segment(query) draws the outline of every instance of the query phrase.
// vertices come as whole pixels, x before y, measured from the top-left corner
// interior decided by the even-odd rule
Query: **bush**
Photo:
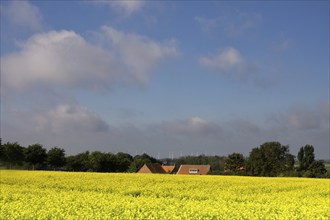
[[[330,170],[327,170],[326,174],[323,176],[326,178],[330,178]]]

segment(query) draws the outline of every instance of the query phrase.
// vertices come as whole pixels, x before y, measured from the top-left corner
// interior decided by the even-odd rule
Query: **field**
[[[14,171],[0,170],[1,187],[0,204],[1,208],[0,219],[330,219],[330,179],[281,178],[265,178],[222,176],[187,176],[152,174],[122,174],[54,172],[44,171]]]

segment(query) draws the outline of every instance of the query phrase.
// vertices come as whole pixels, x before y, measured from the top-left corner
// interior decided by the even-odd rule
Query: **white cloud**
[[[118,12],[123,13],[127,16],[131,15],[133,13],[138,11],[142,9],[145,3],[144,1],[140,0],[120,0],[116,1],[110,1],[110,5],[111,4],[113,8],[115,8]]]
[[[238,70],[240,70],[245,66],[245,62],[238,51],[236,49],[229,47],[215,56],[210,58],[206,57],[204,57],[200,58],[200,63],[210,68],[218,69],[226,71],[234,68]]]
[[[224,23],[224,27],[227,34],[232,37],[238,36],[242,34],[248,30],[254,28],[260,23],[262,19],[261,15],[253,13],[244,13],[237,11],[231,16],[227,17],[225,17]]]
[[[206,136],[214,134],[220,134],[222,130],[220,126],[215,123],[211,122],[199,117],[193,117],[185,120],[175,121],[166,121],[160,124],[158,127],[162,130],[171,134],[187,135],[198,136]]]
[[[5,88],[24,89],[41,86],[62,86],[70,88],[78,88],[101,89],[108,88],[117,82],[121,82],[146,83],[150,74],[153,69],[162,59],[177,55],[177,50],[174,42],[160,43],[152,40],[146,37],[134,34],[127,34],[110,27],[104,26],[99,34],[103,36],[110,46],[108,49],[102,48],[88,42],[80,35],[72,31],[52,31],[45,33],[34,35],[21,45],[20,51],[1,57],[1,71],[3,79],[3,84]]]
[[[145,4],[145,1],[141,0],[114,0],[116,1],[110,0],[95,0],[91,2],[95,5],[103,5],[112,7],[117,13],[121,14],[122,17],[127,17],[139,11],[141,11]]]
[[[101,87],[104,83],[112,79],[115,71],[110,68],[115,67],[113,56],[108,52],[100,48],[95,47],[87,42],[79,35],[71,31],[52,31],[47,33],[37,34],[33,36],[21,46],[20,52],[13,53],[1,58],[1,69],[5,86],[12,87],[18,89],[23,89],[35,86],[50,86],[54,85],[59,86],[76,86],[91,87],[96,86],[96,82],[100,82]]]
[[[119,58],[125,65],[135,76],[140,81],[145,83],[148,79],[148,73],[163,59],[168,57],[172,57],[178,55],[178,51],[175,44],[175,40],[170,40],[164,43],[159,43],[151,40],[146,37],[134,34],[127,34],[119,31],[111,27],[107,26],[103,26],[102,29],[103,31],[110,41],[112,46]]]
[[[262,20],[262,16],[258,14],[254,13],[246,13],[238,11],[231,11],[226,13],[221,16],[213,18],[207,18],[200,16],[196,16],[195,19],[196,22],[199,23],[204,31],[209,31],[220,28],[228,37],[236,37],[240,36],[247,31],[256,27],[260,24]]]
[[[95,113],[90,111],[86,108],[78,105],[66,104],[62,104],[55,107],[44,112],[38,112],[38,114],[33,115],[33,119],[35,123],[35,127],[36,131],[43,132],[48,131],[46,132],[61,134],[69,132],[71,133],[74,132],[74,133],[83,131],[92,132],[106,131],[109,129],[109,125],[105,122]]]
[[[38,8],[29,2],[27,1],[11,1],[6,5],[2,5],[1,8],[1,14],[3,14],[9,21],[15,25],[22,27],[25,27],[34,30],[40,30],[42,27],[42,16]]]
[[[258,71],[258,67],[256,64],[248,62],[243,58],[239,52],[239,51],[234,48],[230,47],[228,47],[216,55],[215,56],[207,57],[205,56],[200,58],[199,61],[201,65],[205,66],[210,69],[218,72],[224,74],[226,74],[235,79],[246,79],[249,75]]]

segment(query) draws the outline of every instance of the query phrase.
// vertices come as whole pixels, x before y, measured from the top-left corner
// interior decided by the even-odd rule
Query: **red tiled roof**
[[[156,163],[147,163],[149,164],[144,164],[138,172],[139,173],[166,173],[160,164]]]
[[[163,170],[167,173],[172,173],[175,168],[175,165],[162,165]]]
[[[198,175],[206,175],[210,170],[210,165],[181,165],[177,173],[178,174]]]

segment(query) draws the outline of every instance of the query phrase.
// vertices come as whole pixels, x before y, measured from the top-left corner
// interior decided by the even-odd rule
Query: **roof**
[[[210,170],[211,165],[181,165],[177,173],[178,174],[198,175],[206,175]]]
[[[167,173],[172,173],[175,168],[175,165],[162,165],[163,170]]]
[[[146,163],[148,164],[144,164],[138,172],[139,173],[166,173],[160,164],[156,163]]]

